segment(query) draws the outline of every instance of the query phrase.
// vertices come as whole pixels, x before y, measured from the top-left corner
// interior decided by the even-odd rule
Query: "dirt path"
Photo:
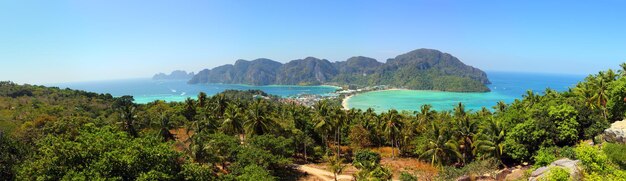
[[[300,171],[309,174],[313,175],[323,180],[328,181],[334,181],[334,174],[331,172],[324,170],[304,165],[296,165],[296,168]],[[354,180],[354,177],[350,175],[338,175],[337,179],[340,180],[345,181],[349,181]]]

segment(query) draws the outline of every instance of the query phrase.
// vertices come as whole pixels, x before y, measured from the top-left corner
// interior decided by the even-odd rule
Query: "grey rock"
[[[547,176],[549,173],[551,168],[558,167],[564,168],[569,171],[570,175],[570,177],[574,180],[579,180],[582,178],[581,175],[581,170],[579,167],[580,161],[578,160],[572,160],[567,158],[563,158],[553,162],[548,166],[541,167],[532,172],[531,177],[530,175],[529,181],[533,181],[540,180],[540,178]]]
[[[612,124],[610,128],[606,129],[604,132],[604,137],[605,141],[613,143],[617,143],[626,144],[626,120],[622,120],[624,121],[618,121]]]

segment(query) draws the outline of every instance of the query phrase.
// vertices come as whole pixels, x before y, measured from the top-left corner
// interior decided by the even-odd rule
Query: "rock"
[[[606,129],[604,132],[604,137],[605,141],[613,143],[617,143],[626,144],[626,120],[621,120],[623,121],[618,121],[613,123],[610,128]]]
[[[511,169],[507,169],[509,168],[501,170],[496,173],[496,180],[504,180],[507,176],[508,175],[512,173]]]
[[[519,180],[525,176],[525,170],[527,169],[513,169],[510,174],[506,175],[506,178],[505,176],[504,180],[509,181]]]
[[[471,177],[466,175],[467,176],[463,176],[456,179],[458,180],[455,181],[471,181],[472,180]]]
[[[569,171],[570,175],[570,177],[574,179],[575,180],[580,180],[581,176],[581,171],[579,167],[580,161],[578,160],[572,160],[567,158],[563,158],[553,162],[548,166],[541,167],[532,172],[529,181],[533,181],[540,180],[540,178],[547,176],[549,173],[551,168],[556,167],[560,167],[565,169]]]

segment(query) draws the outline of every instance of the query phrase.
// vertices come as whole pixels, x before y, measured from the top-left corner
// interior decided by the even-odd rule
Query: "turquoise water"
[[[208,95],[213,95],[229,89],[240,90],[258,89],[270,94],[286,97],[291,96],[295,96],[301,94],[331,95],[338,88],[330,86],[302,86],[280,85],[257,86],[234,84],[187,84],[185,80],[162,80],[140,79],[130,79],[126,80],[118,80],[102,81],[82,82],[64,83],[47,85],[63,88],[68,88],[100,93],[109,93],[114,96],[133,95],[136,103],[147,103],[155,100],[176,101],[184,101],[187,97],[196,98],[199,92],[204,92]]]
[[[355,95],[349,99],[347,103],[349,108],[356,108],[365,110],[370,107],[374,108],[378,112],[386,111],[390,109],[405,110],[419,110],[420,106],[424,104],[431,104],[435,110],[451,110],[454,106],[460,102],[464,103],[467,110],[479,110],[483,107],[492,108],[499,100],[510,103],[519,98],[528,90],[541,93],[547,88],[551,88],[559,91],[563,91],[574,86],[578,82],[584,79],[584,76],[578,75],[533,74],[525,73],[487,72],[489,78],[492,84],[487,86],[493,91],[485,93],[464,93],[429,91],[403,90],[393,90],[370,92]]]

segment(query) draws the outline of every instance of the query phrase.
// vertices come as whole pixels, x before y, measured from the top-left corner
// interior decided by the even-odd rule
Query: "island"
[[[438,50],[421,48],[392,58],[383,63],[372,58],[360,56],[351,57],[345,61],[331,62],[329,60],[310,57],[290,61],[284,64],[270,59],[261,58],[250,61],[246,60],[238,60],[233,64],[222,65],[211,69],[204,69],[193,76],[187,83],[192,84],[216,83],[233,84],[270,85],[333,85],[355,89],[382,85],[395,88],[418,90],[431,90],[461,92],[486,92],[490,91],[486,84],[491,84],[485,72],[477,68],[465,64],[452,55]]]
[[[186,71],[180,70],[175,70],[168,75],[169,74],[162,73],[155,74],[152,78],[154,80],[187,80],[193,77],[194,77],[195,74],[193,72],[187,73]]]

